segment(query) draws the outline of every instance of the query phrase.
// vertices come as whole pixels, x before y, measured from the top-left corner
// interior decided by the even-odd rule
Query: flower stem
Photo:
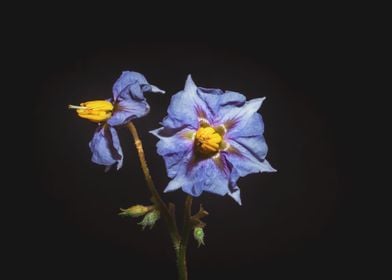
[[[189,238],[190,233],[192,229],[191,215],[192,197],[188,195],[186,198],[185,202],[184,211],[184,221],[181,239],[181,242],[177,256],[177,263],[179,278],[179,280],[187,280],[188,278],[187,267],[186,256],[187,246]]]
[[[159,194],[152,179],[144,154],[142,143],[135,126],[132,122],[128,122],[127,126],[131,133],[134,139],[135,144],[138,154],[142,169],[146,180],[147,186],[152,196],[154,205],[158,208],[162,215],[168,227],[170,236],[172,240],[174,247],[176,251],[176,256],[178,256],[178,252],[180,247],[180,242],[181,238],[178,232],[177,226],[176,226],[174,214],[171,214],[168,207],[162,199]]]

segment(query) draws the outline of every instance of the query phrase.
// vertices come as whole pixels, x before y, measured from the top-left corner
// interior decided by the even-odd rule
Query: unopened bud
[[[198,247],[200,247],[200,245],[205,245],[204,242],[204,237],[205,235],[202,227],[195,227],[194,230],[194,237],[195,239],[198,243]]]
[[[143,227],[143,231],[147,226],[149,226],[151,230],[152,228],[156,222],[160,217],[160,213],[159,211],[155,209],[144,216],[143,220],[139,223],[137,223]]]
[[[139,217],[144,215],[149,212],[152,208],[152,206],[135,205],[131,207],[126,209],[120,209],[122,212],[119,213],[120,216],[126,216],[135,217]]]

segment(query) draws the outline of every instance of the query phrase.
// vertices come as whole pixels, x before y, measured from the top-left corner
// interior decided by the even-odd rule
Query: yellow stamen
[[[112,103],[108,101],[102,100],[97,100],[95,101],[91,101],[85,102],[80,104],[80,106],[70,105],[67,107],[70,109],[76,109],[77,113],[79,117],[87,119],[93,122],[103,122],[110,118],[112,115],[113,108],[114,108]]]
[[[197,130],[195,139],[196,147],[197,150],[204,155],[212,155],[216,154],[219,150],[222,139],[221,134],[217,133],[215,129],[209,126],[205,127],[201,127]]]

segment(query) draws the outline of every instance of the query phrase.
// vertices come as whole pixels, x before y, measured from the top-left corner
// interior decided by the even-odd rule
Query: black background
[[[239,206],[230,198],[205,194],[194,200],[194,212],[200,202],[211,213],[206,219],[206,246],[198,248],[192,240],[188,255],[190,279],[216,279],[238,277],[242,279],[279,278],[284,276],[318,278],[361,273],[365,268],[358,265],[364,260],[364,247],[358,227],[360,218],[355,200],[353,175],[359,163],[355,157],[355,147],[348,138],[356,127],[356,117],[349,112],[355,108],[348,83],[351,74],[352,54],[345,29],[323,22],[293,20],[265,25],[257,17],[242,23],[230,21],[207,21],[182,14],[177,22],[168,23],[162,17],[153,21],[146,10],[140,16],[135,8],[130,16],[117,23],[117,17],[109,12],[91,17],[71,14],[67,17],[47,16],[36,25],[30,38],[32,54],[33,99],[32,162],[33,181],[27,197],[34,212],[34,219],[25,219],[23,228],[29,228],[30,246],[26,247],[28,269],[44,277],[102,277],[110,279],[131,278],[141,274],[145,280],[160,276],[164,279],[176,279],[176,270],[174,256],[166,229],[161,221],[153,230],[141,231],[135,220],[118,217],[119,209],[138,203],[148,203],[149,197],[129,133],[123,127],[119,133],[125,157],[122,170],[104,173],[102,167],[91,163],[88,145],[96,125],[76,117],[74,112],[67,110],[67,104],[111,97],[111,87],[124,69],[142,72],[151,83],[165,90],[167,95],[146,94],[152,111],[147,117],[135,121],[141,135],[151,172],[160,191],[168,181],[162,159],[155,154],[156,140],[148,131],[157,127],[164,116],[172,94],[183,88],[187,74],[191,74],[197,85],[238,91],[250,98],[267,96],[261,110],[265,123],[265,135],[269,148],[268,160],[279,172],[268,174],[254,174],[240,180],[243,206]],[[180,218],[184,195],[179,191],[162,196],[177,204],[177,213]]]

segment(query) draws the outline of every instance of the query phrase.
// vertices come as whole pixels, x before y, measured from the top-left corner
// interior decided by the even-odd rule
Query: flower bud
[[[195,239],[198,243],[198,247],[200,247],[200,245],[205,245],[204,242],[204,237],[205,235],[202,227],[196,227],[194,228],[194,232],[193,234]]]
[[[151,209],[152,211],[152,206],[135,205],[131,207],[126,209],[119,209],[123,212],[119,213],[120,216],[123,216],[138,217],[142,216],[149,212]]]
[[[146,226],[149,226],[151,230],[152,228],[156,222],[160,217],[160,213],[159,210],[154,209],[154,210],[145,215],[142,221],[139,223],[138,224],[142,226],[144,231]]]

